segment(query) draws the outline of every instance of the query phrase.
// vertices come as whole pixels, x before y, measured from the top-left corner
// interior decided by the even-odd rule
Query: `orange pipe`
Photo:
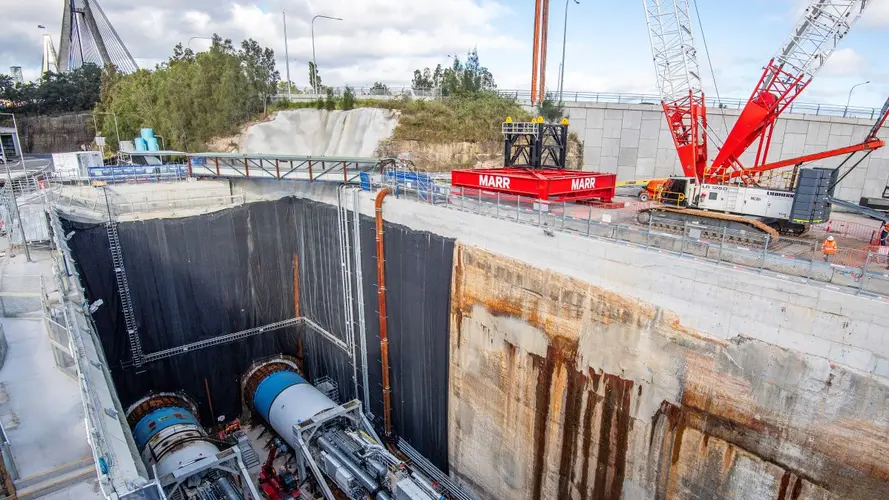
[[[541,4],[541,0],[535,0],[534,29],[533,47],[532,66],[531,95],[531,103],[534,104],[537,102],[537,80],[539,69],[538,63],[540,38],[540,26]]]
[[[539,78],[540,84],[540,88],[538,94],[540,102],[546,98],[546,86],[545,82],[546,76],[546,65],[548,41],[548,22],[549,0],[543,0],[540,42],[540,74]]]
[[[383,387],[384,421],[385,434],[387,437],[392,435],[390,386],[389,371],[389,358],[385,277],[385,269],[382,206],[384,198],[388,195],[389,189],[385,188],[378,192],[375,202],[376,237],[377,273],[378,287],[379,331],[381,347],[382,377]]]

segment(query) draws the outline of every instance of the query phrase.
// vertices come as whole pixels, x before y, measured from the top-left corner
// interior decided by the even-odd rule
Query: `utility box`
[[[831,205],[827,199],[833,194],[831,187],[836,181],[838,172],[834,169],[820,168],[800,169],[789,220],[794,223],[809,225],[822,223],[829,220],[831,212]]]
[[[89,169],[95,167],[101,167],[104,165],[101,153],[94,151],[77,151],[79,152],[59,153],[52,154],[53,163],[56,176],[64,180],[83,180],[89,178]]]

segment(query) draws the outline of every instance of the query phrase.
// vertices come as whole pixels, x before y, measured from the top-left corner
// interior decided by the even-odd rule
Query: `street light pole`
[[[120,139],[118,123],[116,115],[114,112],[95,112],[93,113],[87,113],[93,118],[94,122],[94,127],[98,136],[99,131],[97,127],[96,114],[104,114],[111,115],[113,118],[115,129],[116,141],[117,139],[118,155],[120,151]]]
[[[282,10],[283,27],[284,31],[285,53],[286,76],[287,82],[287,86],[288,104],[292,101],[291,84],[290,63],[287,34],[286,14],[286,10]]]
[[[855,88],[859,86],[869,84],[870,82],[871,81],[866,81],[853,85],[850,90],[849,93],[846,106],[845,107],[843,117],[847,117],[848,110],[850,103],[852,94]]]
[[[0,139],[0,152],[5,166],[7,177],[7,184],[16,218],[21,232],[27,262],[34,262],[31,258],[28,242],[20,212],[17,204],[17,200],[15,195],[13,182],[4,146]],[[17,127],[15,116],[13,113],[0,113],[0,115],[7,115],[12,117],[14,129],[14,135],[15,139],[13,145],[19,148],[18,153],[22,166],[24,172],[25,166],[23,153]]]
[[[569,0],[566,0],[565,7],[563,34],[562,57],[560,71],[559,96],[559,102],[561,103],[563,99],[564,78],[565,70],[566,41],[567,37],[567,30],[568,12]],[[575,4],[579,4],[579,0],[574,0]]]
[[[323,15],[317,15],[313,17],[311,24],[312,50],[313,54],[312,61],[312,69],[313,69],[311,77],[312,83],[313,93],[316,94],[318,93],[316,77],[317,72],[318,72],[316,59],[315,54],[314,29],[314,23],[316,19],[321,18],[342,21],[342,18],[334,17]]]

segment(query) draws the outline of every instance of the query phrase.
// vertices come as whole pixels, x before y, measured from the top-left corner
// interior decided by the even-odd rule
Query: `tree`
[[[322,84],[322,80],[315,65],[312,61],[308,61],[309,71],[309,82],[316,94],[321,94],[324,88]]]
[[[464,92],[474,93],[496,89],[496,85],[493,76],[488,69],[480,64],[479,57],[475,48],[467,54],[467,59],[462,75],[462,87]]]
[[[465,65],[455,56],[452,67],[445,70],[442,79],[442,95],[460,96],[476,94],[497,89],[493,76],[487,68],[481,65],[477,51],[475,48],[467,53],[467,59]]]
[[[415,92],[420,91],[429,91],[440,87],[444,71],[439,63],[436,67],[434,71],[432,71],[427,67],[422,70],[422,73],[418,68],[414,72],[414,76],[412,82],[412,88]]]
[[[269,48],[263,48],[254,39],[249,39],[242,42],[239,57],[242,62],[250,86],[255,96],[261,99],[263,111],[267,111],[266,107],[270,96],[275,93],[278,81],[281,77],[275,67],[274,51]]]
[[[102,70],[94,64],[86,64],[68,73],[59,73],[47,72],[38,83],[17,84],[9,77],[0,77],[0,100],[4,109],[25,115],[34,114],[54,114],[85,111],[92,109],[99,100]]]
[[[169,149],[192,150],[203,148],[209,138],[234,134],[240,125],[254,117],[277,87],[278,73],[275,69],[273,52],[251,40],[244,41],[237,51],[231,40],[214,35],[210,50],[194,54],[179,45],[173,49],[171,59],[152,70],[140,70],[132,74],[122,75],[106,68],[101,77],[101,101],[97,107],[98,111],[114,113],[117,118],[121,137],[134,137],[142,127],[151,127],[164,138]],[[113,119],[106,115],[98,115],[105,118],[100,125],[104,135],[110,139],[114,136]]]
[[[282,94],[287,94],[288,90],[288,83],[282,80],[277,83],[277,93]],[[301,94],[304,92],[295,85],[291,81],[290,86],[290,92],[293,94]]]
[[[548,92],[542,101],[537,105],[537,112],[538,116],[542,116],[547,123],[555,123],[561,120],[564,116],[564,105],[556,99],[556,98],[553,94]]]
[[[352,88],[346,85],[343,95],[342,100],[342,110],[352,110],[355,106],[355,96],[354,92]]]
[[[439,63],[433,71],[428,68],[414,70],[412,82],[412,89],[416,92],[422,92],[440,88],[443,96],[468,96],[497,89],[492,73],[485,67],[481,65],[477,50],[473,49],[467,53],[465,65],[458,57],[454,57],[453,63],[449,68],[443,69]]]
[[[381,82],[375,82],[371,88],[369,89],[369,93],[376,96],[387,95],[389,94],[389,89],[386,85]]]

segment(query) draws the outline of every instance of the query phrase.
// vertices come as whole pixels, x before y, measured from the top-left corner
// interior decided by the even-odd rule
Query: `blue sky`
[[[578,5],[569,0],[566,90],[590,90],[654,93],[654,72],[641,0],[584,0]],[[720,93],[724,97],[748,98],[764,66],[782,43],[797,21],[799,10],[809,2],[794,0],[698,0],[698,7]],[[889,4],[886,0],[875,0],[838,50],[799,100],[844,104],[851,85],[868,80],[873,83],[856,88],[851,105],[878,106],[889,96],[889,66],[883,53],[889,42]],[[520,39],[525,44],[520,50],[487,52],[480,46],[483,60],[504,83],[514,83],[516,70],[523,70],[530,78],[533,1],[504,0],[503,5],[508,11],[494,25]],[[547,87],[555,90],[560,59],[565,7],[565,1],[555,0],[551,3],[549,47],[547,65]],[[695,33],[706,94],[715,96],[700,26],[695,25]]]

